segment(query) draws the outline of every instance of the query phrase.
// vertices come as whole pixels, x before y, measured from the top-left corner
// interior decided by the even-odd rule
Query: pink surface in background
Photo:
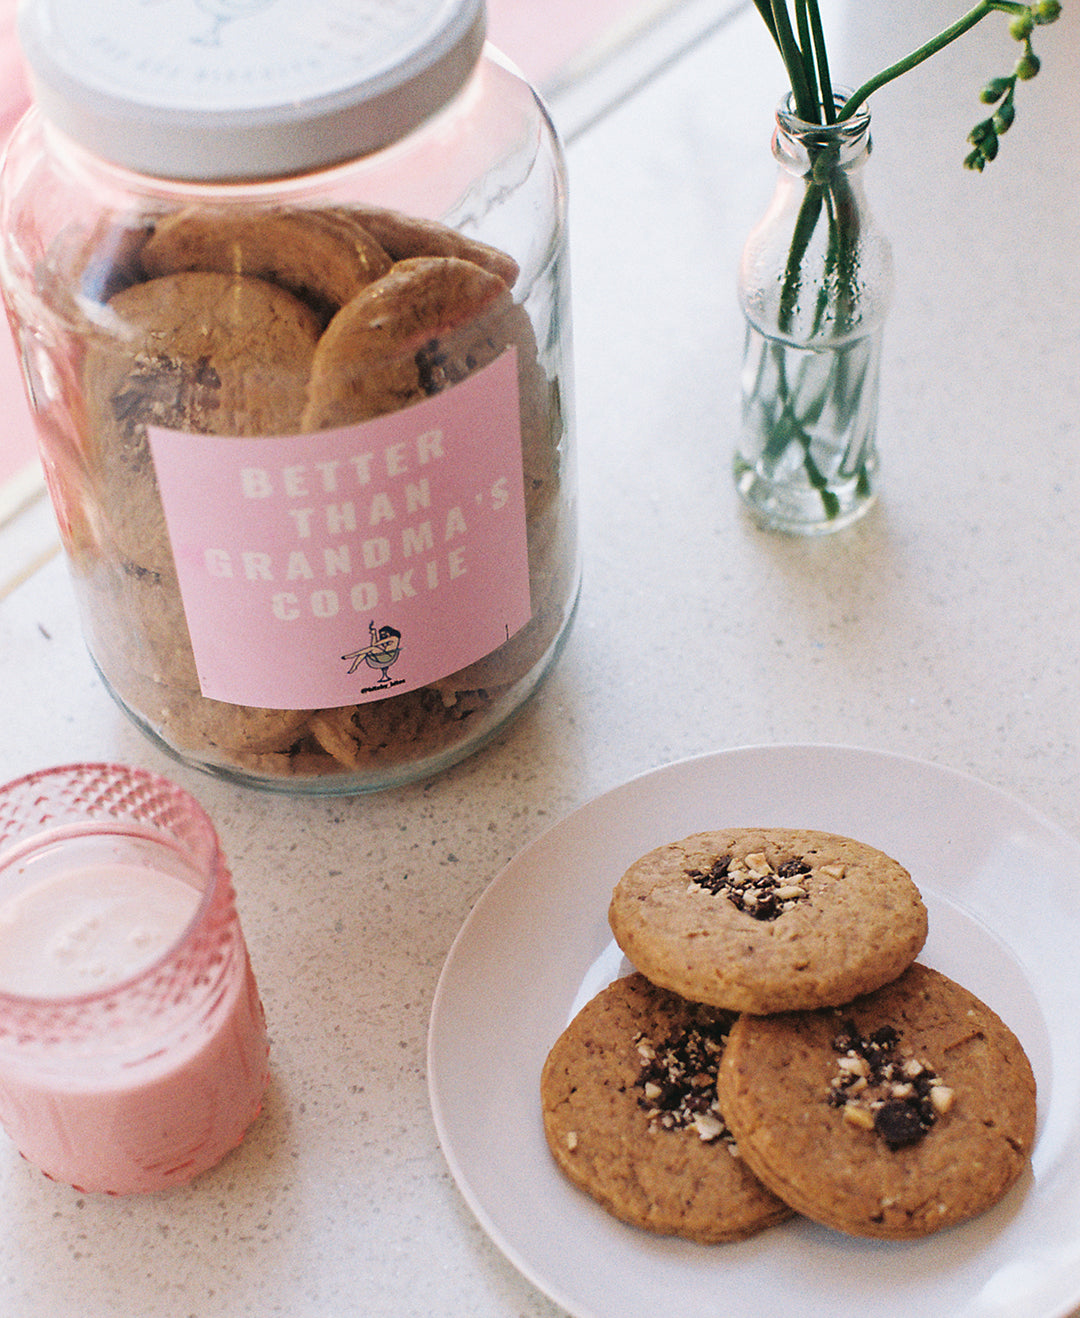
[[[519,66],[528,78],[542,89],[577,53],[596,41],[622,16],[641,6],[641,0],[488,0],[488,34],[491,41]]]
[[[0,327],[0,492],[6,481],[36,459],[34,432],[23,390],[14,345],[4,317]],[[0,150],[6,143],[12,129],[26,106],[28,95],[27,83],[15,39],[15,0],[0,0]]]
[[[636,7],[635,0],[488,0],[489,34],[491,41],[518,65],[530,80],[542,88],[580,51],[596,41],[617,18]],[[0,494],[6,481],[37,460],[33,427],[21,384],[14,345],[5,322],[0,328]],[[0,148],[6,141],[27,100],[27,85],[15,38],[15,0],[0,0]]]

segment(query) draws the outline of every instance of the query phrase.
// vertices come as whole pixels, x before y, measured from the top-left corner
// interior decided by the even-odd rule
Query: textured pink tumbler
[[[215,1164],[241,1141],[260,1107],[266,1082],[268,1046],[264,1018],[237,915],[232,884],[215,830],[199,804],[182,789],[149,772],[107,764],[82,764],[41,771],[0,788],[0,1121],[23,1155],[52,1178],[84,1190],[119,1194],[157,1190],[185,1183]]]

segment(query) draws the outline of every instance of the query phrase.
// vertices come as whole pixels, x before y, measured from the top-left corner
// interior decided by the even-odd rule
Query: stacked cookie
[[[997,1202],[1026,1168],[1035,1135],[1035,1081],[1023,1047],[994,1012],[966,989],[915,960],[927,937],[927,912],[917,887],[903,866],[874,848],[842,836],[806,830],[734,829],[694,835],[644,855],[618,880],[608,914],[617,943],[636,968],[587,1004],[558,1039],[545,1062],[541,1082],[544,1130],[555,1161],[569,1179],[620,1219],[657,1232],[708,1243],[743,1238],[796,1212],[851,1235],[886,1238],[920,1237],[968,1218]]]

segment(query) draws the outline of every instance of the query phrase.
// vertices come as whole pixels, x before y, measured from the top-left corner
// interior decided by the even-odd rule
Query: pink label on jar
[[[251,438],[211,436],[147,427],[202,693],[228,703],[287,709],[329,708],[376,700],[426,685],[480,659],[507,641],[531,617],[516,355],[513,349],[450,389],[403,410],[355,425],[303,435]]]

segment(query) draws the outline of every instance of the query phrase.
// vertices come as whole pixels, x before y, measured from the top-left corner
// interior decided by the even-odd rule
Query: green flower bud
[[[980,94],[980,100],[985,104],[994,104],[1009,92],[1013,85],[1013,79],[1008,77],[999,77],[991,80],[984,86]]]
[[[979,149],[975,149],[965,158],[963,163],[965,168],[982,173],[985,166],[986,160],[982,153]]]
[[[1026,11],[1012,19],[1009,25],[1009,31],[1012,37],[1018,41],[1025,41],[1031,36],[1035,23],[1031,10]]]
[[[1015,70],[1016,77],[1023,81],[1031,80],[1038,74],[1041,65],[1037,56],[1029,50],[1020,59],[1017,63]]]
[[[1035,4],[1031,7],[1034,23],[1042,25],[1053,23],[1061,16],[1061,6],[1058,0],[1040,0]]]
[[[998,151],[998,139],[993,120],[987,119],[977,124],[968,135],[968,140],[977,150],[973,153],[982,157],[984,163],[995,158]],[[980,164],[976,168],[983,168]]]
[[[1015,106],[1011,100],[1004,100],[993,118],[993,125],[998,135],[1006,132],[1011,126],[1015,117]]]

